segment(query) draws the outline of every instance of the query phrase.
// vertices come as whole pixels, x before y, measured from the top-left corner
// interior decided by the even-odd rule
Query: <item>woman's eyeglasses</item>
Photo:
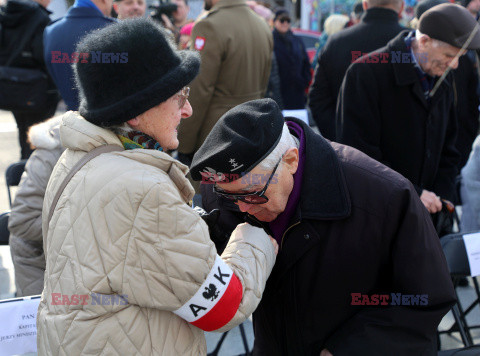
[[[264,188],[260,191],[253,192],[247,193],[228,193],[222,190],[219,190],[215,184],[214,188],[214,192],[219,195],[225,198],[234,202],[241,201],[248,204],[265,204],[270,200],[264,195],[282,159],[282,157],[276,165],[273,170]]]
[[[282,24],[286,22],[289,23],[291,23],[291,19],[289,18],[282,18],[278,20],[282,23]]]
[[[178,95],[178,103],[179,109],[182,109],[189,97],[190,88],[186,86],[184,87],[183,87],[177,95]]]

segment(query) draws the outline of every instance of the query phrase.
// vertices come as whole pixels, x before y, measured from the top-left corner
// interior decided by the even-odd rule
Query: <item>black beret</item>
[[[479,27],[474,17],[463,7],[459,5],[448,3],[435,6],[428,10],[420,17],[418,28],[420,32],[429,36],[434,39],[440,40],[458,48],[462,48],[465,43],[474,30],[475,31],[472,39],[465,49],[480,49],[480,34]]]
[[[237,179],[244,174],[249,172],[271,153],[280,140],[285,120],[281,111],[275,101],[271,99],[258,99],[241,104],[231,109],[220,118],[194,156],[190,169],[192,178],[197,181],[203,178],[204,180],[229,182]]]

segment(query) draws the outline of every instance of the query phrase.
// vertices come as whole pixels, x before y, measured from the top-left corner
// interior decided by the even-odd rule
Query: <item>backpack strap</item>
[[[122,151],[125,149],[123,147],[116,145],[111,144],[109,145],[103,145],[96,148],[90,151],[79,160],[72,168],[58,189],[57,193],[55,195],[51,205],[48,217],[47,225],[48,227],[50,222],[59,199],[63,192],[65,188],[75,174],[87,163],[91,160],[100,155],[104,153],[108,153],[116,151]]]

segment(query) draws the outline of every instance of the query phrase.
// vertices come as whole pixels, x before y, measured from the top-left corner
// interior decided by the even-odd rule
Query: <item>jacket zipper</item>
[[[301,223],[299,222],[301,221],[297,221],[296,223],[288,227],[286,231],[283,233],[281,241],[280,249],[283,248],[283,243],[286,233],[292,228]]]

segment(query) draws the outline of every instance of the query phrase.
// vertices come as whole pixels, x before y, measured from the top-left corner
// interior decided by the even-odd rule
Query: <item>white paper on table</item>
[[[306,109],[302,109],[300,110],[283,110],[282,113],[284,117],[294,117],[299,119],[303,121],[307,124],[309,124],[308,114]]]
[[[463,235],[463,238],[466,250],[470,268],[471,276],[475,277],[480,275],[480,233],[472,233]]]
[[[27,353],[37,352],[37,339],[36,320],[40,297],[38,296],[33,299],[26,297],[22,299],[18,299],[4,300],[0,301],[0,334],[0,356],[13,355],[21,355]]]

